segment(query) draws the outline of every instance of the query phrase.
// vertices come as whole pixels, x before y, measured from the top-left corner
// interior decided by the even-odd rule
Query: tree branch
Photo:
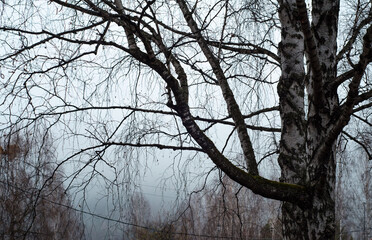
[[[320,62],[317,48],[313,34],[311,30],[309,19],[307,13],[307,9],[306,4],[304,0],[296,0],[298,11],[298,16],[301,24],[303,35],[304,33],[304,38],[306,45],[305,51],[307,52],[307,55],[313,75],[312,78],[314,83],[313,90],[313,97],[312,99],[316,108],[321,109],[323,106],[324,98],[323,100],[322,83],[322,71],[320,66]]]
[[[354,105],[356,105],[371,98],[372,98],[372,90],[370,90],[366,92],[359,95],[358,94],[358,98],[357,96],[354,101]]]
[[[369,16],[361,21],[359,24],[359,25],[352,27],[352,31],[351,36],[350,38],[337,55],[336,60],[338,62],[342,59],[344,54],[352,49],[353,45],[357,39],[358,36],[363,28],[369,24],[372,20],[372,12],[371,14],[372,9],[371,7]]]
[[[247,43],[224,42],[219,43],[221,42],[207,40],[207,43],[212,46],[217,47],[221,47],[221,49],[227,50],[239,53],[240,54],[250,55],[255,54],[261,54],[266,55],[270,57],[275,60],[278,64],[280,64],[280,60],[279,56],[272,52],[264,48],[258,46],[258,45]],[[244,47],[251,47],[254,49],[242,48]]]
[[[347,137],[355,142],[361,146],[364,150],[368,156],[369,159],[372,160],[372,153],[370,153],[368,148],[364,143],[360,141],[355,137],[351,136],[351,135],[344,131],[342,131],[342,134],[346,135]]]
[[[209,46],[202,35],[201,32],[193,18],[191,13],[188,8],[186,2],[182,0],[178,0],[177,2],[181,10],[188,25],[192,32],[196,37],[199,45],[207,60],[211,66],[214,73],[215,74],[220,86],[225,100],[228,107],[228,111],[232,118],[236,124],[238,135],[247,165],[249,173],[254,175],[258,175],[258,170],[253,148],[248,134],[245,125],[244,119],[241,112],[239,107],[230,88],[226,78],[217,58],[214,55],[209,48]]]
[[[354,113],[358,112],[365,109],[372,107],[372,102],[367,104],[366,104],[354,109],[353,112]]]
[[[344,82],[353,77],[355,72],[355,69],[352,69],[338,76],[334,81],[330,83],[329,88],[330,86],[331,91],[336,91],[337,87],[343,83]]]
[[[162,144],[148,143],[150,144],[140,143],[136,143],[116,142],[108,142],[101,145],[106,146],[125,146],[143,148],[143,147],[152,148],[157,148],[161,150],[165,149],[169,149],[174,151],[181,150],[181,151],[185,150],[190,151],[205,152],[202,148],[186,146],[174,146]]]

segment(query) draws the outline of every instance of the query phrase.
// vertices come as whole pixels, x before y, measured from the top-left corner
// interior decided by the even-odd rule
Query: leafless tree
[[[0,235],[2,239],[83,239],[84,230],[76,212],[72,210],[72,206],[69,198],[64,188],[60,171],[56,172],[53,176],[52,158],[53,160],[51,145],[46,145],[47,139],[44,143],[44,147],[40,149],[36,147],[37,143],[33,142],[27,137],[20,137],[19,134],[17,138],[3,139],[1,146],[2,152],[1,156],[0,195]],[[46,178],[52,178],[47,185],[43,185]],[[35,150],[40,153],[35,155]]]
[[[181,203],[176,210],[172,209],[168,209],[164,212],[160,212],[157,217],[150,217],[151,209],[148,202],[142,193],[138,193],[132,197],[130,207],[128,207],[131,217],[130,222],[134,224],[130,229],[125,239],[186,239],[191,240],[224,238],[225,239],[262,239],[274,237],[274,239],[281,239],[281,232],[280,219],[278,215],[279,205],[275,202],[254,194],[249,190],[240,186],[225,175],[211,181],[198,192],[194,192]]]
[[[357,134],[353,134],[353,122],[370,127],[371,101],[372,22],[371,1],[365,0],[352,1],[316,0],[309,2],[302,0],[257,1],[253,0],[195,1],[179,0],[175,1],[71,0],[28,1],[16,0],[3,0],[1,20],[1,75],[3,79],[1,91],[2,129],[6,130],[13,126],[43,126],[50,131],[54,129],[63,139],[74,138],[78,143],[69,149],[76,149],[59,165],[78,158],[82,167],[70,178],[75,181],[78,175],[85,174],[85,181],[95,176],[102,178],[112,186],[118,186],[117,179],[104,178],[97,166],[101,164],[130,179],[136,178],[138,164],[146,165],[145,159],[159,153],[141,150],[149,148],[180,151],[182,156],[199,164],[199,171],[206,175],[215,166],[237,183],[264,197],[282,201],[283,235],[285,239],[333,239],[335,235],[335,221],[336,141],[342,135],[356,142],[361,142]],[[270,160],[276,159],[280,167],[280,181],[269,179],[261,168]],[[245,162],[235,161],[237,156],[242,156]]]
[[[372,146],[370,141],[372,137],[370,130],[361,129],[359,132],[360,136],[360,143],[346,145],[347,139],[340,139],[338,155],[339,166],[338,167],[337,195],[336,207],[337,205],[336,218],[338,222],[338,227],[342,237],[351,236],[355,239],[367,239],[371,234],[372,227],[371,216],[371,210],[372,200],[371,196],[372,192],[372,166],[368,155],[365,150],[366,149],[370,150]]]
[[[281,227],[275,229],[271,229],[273,225],[277,227],[280,220],[278,214],[279,206],[276,202],[270,201],[252,193],[249,189],[243,188],[224,175],[220,179],[216,179],[207,186],[201,191],[194,194],[184,205],[179,208],[179,212],[175,214],[178,218],[175,224],[177,231],[190,234],[189,239],[213,239],[217,238],[246,239],[262,239],[267,237],[264,232],[267,224],[269,227],[269,239],[275,230],[275,239],[281,239]]]

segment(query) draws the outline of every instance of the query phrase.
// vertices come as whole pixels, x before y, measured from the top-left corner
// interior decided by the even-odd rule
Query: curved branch
[[[292,202],[292,203],[306,205],[310,197],[307,189],[303,186],[272,181],[261,177],[255,174],[248,173],[239,168],[229,161],[217,148],[214,144],[203,132],[196,123],[194,118],[191,114],[189,107],[186,100],[183,96],[182,88],[176,78],[171,75],[165,64],[156,58],[152,58],[147,54],[136,48],[130,48],[130,49],[120,46],[120,49],[128,53],[133,57],[153,69],[165,81],[172,91],[176,100],[176,105],[168,106],[176,110],[188,132],[201,147],[213,162],[230,177],[242,185],[247,187],[254,192],[263,196],[275,199]],[[239,125],[240,130],[244,129],[246,133],[246,128],[243,115],[239,111],[241,122]],[[217,63],[213,55],[207,50],[207,56],[214,59],[209,59],[214,67],[215,67]],[[235,121],[237,116],[235,111],[231,115]],[[220,74],[219,69],[213,69],[216,73]],[[219,75],[222,81],[224,81],[223,75]],[[198,39],[199,41],[203,41],[203,39]],[[138,31],[138,29],[134,29],[133,30]],[[207,44],[204,45],[208,48]],[[226,84],[225,82],[220,85]]]
[[[216,165],[220,169],[228,175],[232,179],[242,185],[250,189],[255,193],[265,197],[290,202],[299,205],[306,206],[311,198],[309,191],[306,187],[294,184],[285,183],[269,180],[260,176],[248,173],[239,168],[232,163],[222,154],[218,150],[214,144],[203,132],[195,122],[189,111],[188,106],[183,104],[184,105],[179,105],[177,109],[182,119],[184,125],[190,134],[195,140],[205,151],[205,152]]]
[[[220,66],[219,61],[214,55],[211,51],[207,42],[202,35],[196,23],[193,18],[192,14],[189,10],[187,5],[185,1],[179,0],[177,2],[191,31],[197,38],[198,43],[202,51],[207,59],[218,81],[222,91],[223,96],[227,105],[229,113],[236,124],[239,139],[242,147],[249,172],[254,175],[258,175],[258,170],[253,148],[252,144],[246,129],[244,119],[241,112],[228,83],[223,71]]]

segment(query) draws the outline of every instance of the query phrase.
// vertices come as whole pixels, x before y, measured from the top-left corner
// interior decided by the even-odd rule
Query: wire
[[[160,233],[164,231],[157,229],[133,223],[107,217],[80,209],[75,208],[71,206],[61,203],[53,201],[42,196],[39,197],[44,200],[53,204],[61,206],[74,211],[77,212],[88,215],[108,221],[114,222],[125,225],[135,227]],[[180,232],[170,232],[170,234],[174,235],[178,235],[191,236],[203,238],[224,239],[240,239],[242,238],[223,236],[216,236],[201,234],[190,233]],[[20,188],[20,187],[12,185],[12,184],[4,182],[5,181],[0,180],[0,183],[30,194],[29,190]]]

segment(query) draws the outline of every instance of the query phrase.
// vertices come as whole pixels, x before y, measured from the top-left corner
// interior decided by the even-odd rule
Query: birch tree
[[[129,167],[134,161],[143,161],[140,149],[176,150],[183,153],[196,152],[191,159],[199,159],[207,167],[211,163],[240,185],[264,197],[282,201],[283,233],[285,239],[335,239],[335,178],[336,173],[335,142],[341,134],[355,142],[359,139],[350,133],[352,128],[351,121],[370,126],[371,100],[372,23],[371,1],[297,0],[261,1],[248,0],[200,1],[179,0],[175,1],[73,0],[23,1],[2,0],[0,66],[2,80],[1,97],[1,127],[4,131],[12,126],[33,127],[41,124],[51,131],[55,130],[64,139],[75,137],[81,144],[60,165],[84,153],[89,158],[75,174],[81,174],[84,169],[92,169],[92,175],[99,175],[96,170],[97,163],[102,163],[116,170],[117,162]],[[267,178],[261,166],[271,159],[280,165],[280,180]],[[111,149],[115,149],[116,162],[112,160]],[[242,156],[245,162],[235,161],[236,156]],[[127,176],[132,176],[133,171],[127,171]]]

